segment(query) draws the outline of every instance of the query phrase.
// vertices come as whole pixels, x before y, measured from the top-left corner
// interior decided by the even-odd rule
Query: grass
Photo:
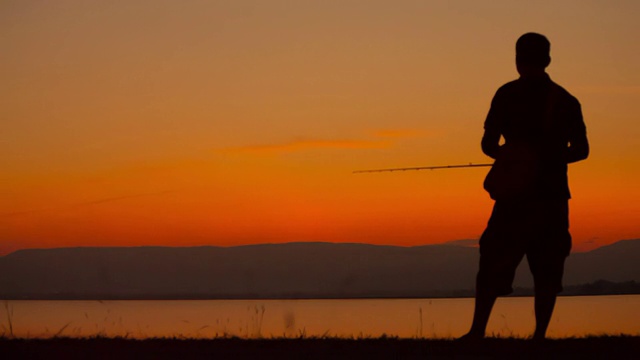
[[[477,342],[459,342],[452,339],[423,338],[424,324],[422,307],[418,307],[415,337],[409,338],[385,335],[374,337],[363,334],[345,338],[330,334],[328,329],[322,336],[309,336],[304,327],[296,328],[296,318],[293,312],[285,313],[283,317],[285,329],[281,337],[264,338],[262,330],[266,310],[264,306],[251,306],[246,309],[251,315],[251,319],[240,326],[240,333],[247,336],[240,337],[226,331],[228,322],[222,321],[223,331],[209,338],[191,338],[182,334],[166,338],[146,338],[140,329],[140,336],[136,337],[129,333],[123,336],[108,337],[104,331],[85,337],[75,336],[70,322],[51,332],[47,329],[47,337],[27,338],[14,335],[15,323],[13,307],[5,300],[6,316],[1,317],[5,323],[0,325],[0,359],[7,359],[143,359],[355,359],[516,359],[629,359],[636,359],[640,351],[640,336],[608,335],[553,339],[543,342],[535,342],[522,338],[494,334],[486,340]],[[509,333],[509,327],[505,317],[501,315],[504,322],[503,332]],[[196,336],[211,326],[205,325],[198,328]],[[84,317],[88,319],[89,315],[85,312]],[[220,319],[215,323],[220,326]]]
[[[4,306],[6,311],[7,321],[7,328],[4,327],[4,325],[2,326],[3,330],[3,336],[8,332],[7,336],[12,337],[14,336],[13,329],[13,314],[14,314],[12,305],[11,307],[8,301],[4,301]]]
[[[0,337],[0,353],[6,358],[57,359],[150,359],[249,359],[446,359],[450,358],[467,359],[553,359],[635,359],[640,352],[640,336],[606,336],[549,340],[544,342],[534,342],[530,340],[509,338],[489,338],[480,342],[464,343],[451,340],[404,339],[393,337],[350,339],[331,337],[300,337],[299,338],[243,339],[233,337],[212,339],[156,338],[140,340],[121,338],[94,337],[86,338],[16,339]]]

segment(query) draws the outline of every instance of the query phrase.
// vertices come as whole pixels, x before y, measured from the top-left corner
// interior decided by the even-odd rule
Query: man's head
[[[544,72],[544,70],[550,63],[551,59],[549,54],[550,52],[550,43],[546,37],[540,34],[534,33],[526,33],[519,38],[516,43],[516,65],[519,73],[524,76],[531,75],[538,73]]]

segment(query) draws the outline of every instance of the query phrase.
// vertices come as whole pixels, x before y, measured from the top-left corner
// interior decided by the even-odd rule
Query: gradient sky
[[[411,245],[479,238],[493,204],[481,187],[487,168],[376,174],[350,174],[357,169],[486,162],[479,145],[490,101],[498,86],[517,77],[514,62],[514,43],[522,33],[533,31],[547,35],[552,44],[551,77],[581,100],[592,151],[589,160],[570,165],[571,225],[576,251],[640,236],[640,41],[640,2],[636,1],[364,1],[185,1],[131,0],[119,1],[0,1],[0,255],[19,248],[76,246],[201,245],[231,245],[272,242],[321,241]]]

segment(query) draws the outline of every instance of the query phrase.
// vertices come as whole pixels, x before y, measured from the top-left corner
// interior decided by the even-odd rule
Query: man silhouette
[[[496,161],[484,185],[496,201],[488,224],[480,239],[480,263],[476,281],[475,309],[471,330],[460,339],[478,339],[484,337],[490,314],[497,297],[511,293],[516,268],[526,254],[534,280],[536,329],[532,338],[544,340],[558,294],[562,289],[562,278],[565,260],[571,248],[568,218],[568,201],[570,197],[567,174],[567,164],[588,158],[589,147],[579,101],[563,88],[551,81],[545,70],[550,63],[550,44],[545,36],[535,33],[521,35],[516,44],[516,65],[520,78],[497,89],[484,125],[485,131],[481,143],[483,152]],[[498,163],[507,164],[502,171],[498,171]],[[504,137],[504,144],[500,145],[500,138]]]

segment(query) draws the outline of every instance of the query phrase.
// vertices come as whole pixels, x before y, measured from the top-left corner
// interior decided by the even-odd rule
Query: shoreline
[[[183,297],[110,297],[106,296],[102,297],[54,297],[32,298],[17,298],[12,297],[0,298],[0,302],[15,301],[119,301],[272,301],[285,300],[290,301],[325,300],[424,300],[447,299],[473,299],[475,295],[462,295],[460,296],[360,296],[340,297],[340,296],[280,297],[191,297],[187,296]],[[611,296],[629,296],[640,295],[640,293],[623,293],[569,294],[559,294],[558,297],[588,297]],[[528,294],[517,293],[499,297],[502,298],[526,298],[533,297],[533,294]]]

